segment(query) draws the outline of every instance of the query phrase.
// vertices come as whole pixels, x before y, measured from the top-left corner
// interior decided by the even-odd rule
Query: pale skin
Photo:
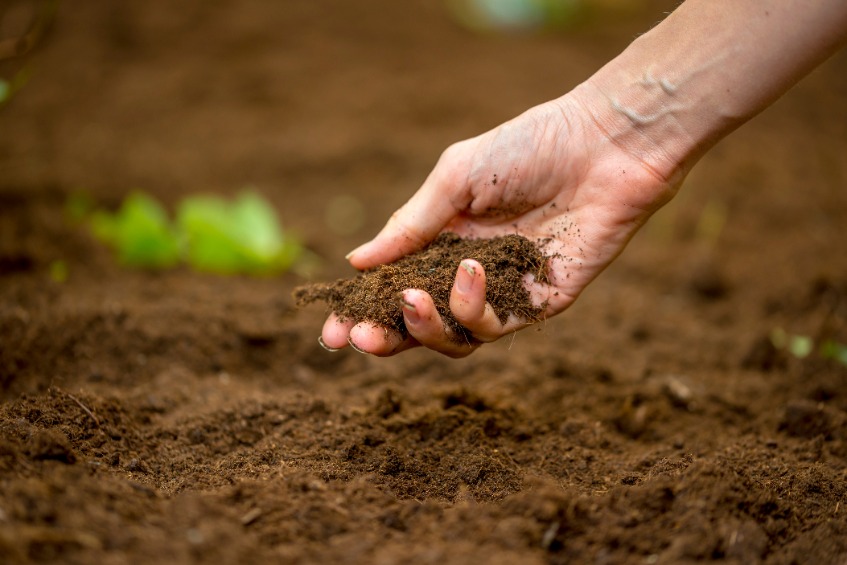
[[[365,269],[393,261],[426,245],[441,231],[453,231],[472,238],[518,233],[540,243],[550,257],[550,283],[541,284],[528,277],[525,282],[536,304],[545,306],[546,317],[567,310],[589,283],[619,255],[636,231],[676,193],[693,164],[718,141],[762,110],[847,42],[847,2],[840,0],[687,0],[661,23],[632,43],[625,51],[565,96],[537,106],[483,135],[449,146],[417,193],[393,215],[377,236],[347,255],[352,267]],[[467,355],[483,344],[510,334],[529,325],[513,317],[502,324],[485,300],[485,272],[479,263],[468,258],[459,265],[450,300],[450,311],[474,338],[469,342],[451,339],[428,294],[415,288],[404,291],[401,302],[408,337],[365,322],[356,323],[331,315],[324,324],[320,342],[330,350],[350,346],[363,352],[385,357],[421,345],[455,358]]]

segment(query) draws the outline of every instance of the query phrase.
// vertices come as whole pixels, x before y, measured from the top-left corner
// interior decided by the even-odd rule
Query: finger
[[[449,304],[454,317],[480,341],[493,341],[503,335],[503,326],[492,308],[486,301],[486,279],[484,270],[481,264],[471,259],[464,259],[459,265],[451,292]]]
[[[480,346],[476,340],[461,342],[451,333],[446,328],[429,294],[423,291],[415,289],[410,289],[403,292],[402,308],[405,323],[410,335],[419,343],[424,346],[451,357],[457,358],[467,356]]]
[[[451,312],[460,324],[470,331],[476,340],[483,342],[491,342],[525,327],[530,324],[526,320],[522,320],[510,314],[504,323],[486,300],[486,278],[484,269],[480,263],[471,259],[465,259],[460,263],[453,286],[451,290],[450,303]]]
[[[347,341],[350,346],[362,353],[367,353],[378,356],[389,356],[418,345],[413,339],[404,338],[396,331],[379,326],[369,322],[360,322],[351,327]]]
[[[335,351],[348,346],[348,338],[350,331],[356,323],[351,320],[342,320],[339,316],[334,313],[328,317],[323,326],[319,342],[324,348],[331,351]]]
[[[466,207],[468,203],[467,198],[460,197],[461,189],[455,182],[455,175],[451,173],[456,161],[448,156],[456,150],[451,148],[446,151],[422,186],[411,199],[392,215],[388,222],[375,238],[352,251],[347,258],[354,267],[360,270],[391,262],[420,249],[432,240],[458,212]]]

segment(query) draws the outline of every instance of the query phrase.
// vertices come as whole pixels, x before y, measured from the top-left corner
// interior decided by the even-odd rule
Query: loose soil
[[[275,203],[283,222],[325,261],[316,281],[351,277],[343,254],[371,237],[424,180],[443,149],[574,87],[675,3],[644,2],[642,12],[563,32],[537,35],[473,35],[451,22],[441,2],[427,0],[352,2],[189,1],[98,1],[60,3],[54,27],[25,59],[0,61],[2,77],[28,64],[30,80],[0,115],[0,561],[83,563],[686,563],[845,563],[847,550],[847,368],[814,352],[801,360],[773,347],[773,330],[847,342],[847,56],[842,52],[714,150],[693,170],[678,198],[653,218],[624,253],[566,312],[457,361],[419,349],[381,360],[351,350],[328,353],[316,342],[326,313],[321,305],[297,310],[290,293],[306,280],[293,274],[271,279],[208,276],[181,269],[151,273],[124,269],[64,211],[68,197],[83,189],[103,206],[115,206],[133,189],[145,189],[171,207],[188,193],[231,194],[250,184]],[[5,3],[0,35],[8,32],[28,2]]]
[[[488,239],[463,239],[452,233],[443,233],[423,250],[406,256],[391,264],[378,266],[352,278],[340,279],[332,283],[318,283],[295,288],[294,299],[299,307],[318,301],[326,302],[329,311],[336,313],[342,320],[365,321],[399,332],[402,337],[408,336],[402,312],[402,291],[412,288],[428,292],[452,338],[458,342],[469,342],[473,337],[452,315],[449,305],[450,295],[457,270],[464,259],[475,259],[481,264],[486,274],[486,300],[504,324],[511,314],[528,322],[539,321],[544,309],[533,304],[524,279],[528,275],[538,282],[547,282],[547,260],[536,245],[526,238],[515,234]]]

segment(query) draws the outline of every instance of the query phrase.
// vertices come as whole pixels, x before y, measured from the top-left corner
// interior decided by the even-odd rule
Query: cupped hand
[[[448,147],[418,192],[394,214],[376,237],[348,254],[349,262],[359,270],[394,261],[427,245],[441,231],[451,231],[468,238],[485,238],[517,233],[539,243],[549,262],[549,282],[543,283],[528,277],[525,282],[535,305],[544,306],[546,317],[558,314],[572,304],[585,287],[616,257],[647,218],[672,197],[681,179],[672,182],[615,141],[616,137],[605,131],[577,95],[573,94],[545,103],[482,135]],[[459,265],[450,298],[450,310],[473,339],[458,340],[444,327],[428,293],[412,288],[403,293],[402,306],[408,337],[363,321],[358,323],[331,315],[323,326],[321,341],[330,350],[350,345],[360,351],[386,357],[420,344],[455,358],[467,355],[483,343],[493,341],[529,324],[512,316],[503,324],[485,300],[485,272],[479,263],[468,258]]]

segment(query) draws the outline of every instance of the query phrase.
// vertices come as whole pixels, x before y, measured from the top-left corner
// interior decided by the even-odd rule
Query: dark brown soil
[[[387,265],[382,265],[351,278],[340,279],[332,283],[315,283],[296,288],[293,296],[299,307],[321,300],[343,320],[348,319],[356,322],[369,321],[386,328],[396,330],[404,337],[408,334],[403,317],[401,303],[403,290],[412,288],[424,290],[430,294],[442,320],[456,341],[461,342],[471,339],[469,334],[450,312],[449,299],[457,269],[463,259],[476,259],[486,272],[486,300],[504,324],[511,313],[528,322],[540,320],[543,308],[533,305],[524,280],[525,274],[540,282],[547,282],[547,261],[536,245],[523,236],[511,235],[488,239],[463,239],[452,233],[440,234],[427,248]]]
[[[371,237],[424,180],[445,146],[485,130],[580,82],[676,2],[646,3],[637,18],[539,36],[469,34],[451,22],[441,3],[430,0],[312,1],[184,0],[61,2],[53,29],[25,60],[0,61],[2,77],[28,62],[31,79],[0,115],[0,563],[608,563],[845,563],[847,549],[847,368],[814,352],[800,360],[772,346],[773,330],[847,343],[847,58],[843,52],[717,148],[692,172],[678,198],[654,217],[617,261],[564,313],[456,361],[418,349],[384,360],[345,350],[330,355],[316,342],[326,315],[322,306],[296,309],[290,293],[306,281],[292,274],[272,279],[208,276],[180,269],[154,273],[123,269],[64,212],[68,197],[83,188],[104,206],[115,206],[133,189],[145,189],[171,207],[187,194],[209,191],[229,195],[251,184],[277,206],[284,224],[326,260],[320,281],[352,276],[343,254]],[[361,228],[342,232],[332,210],[350,211],[355,200],[363,214]],[[67,281],[53,280],[58,260],[67,265]]]

